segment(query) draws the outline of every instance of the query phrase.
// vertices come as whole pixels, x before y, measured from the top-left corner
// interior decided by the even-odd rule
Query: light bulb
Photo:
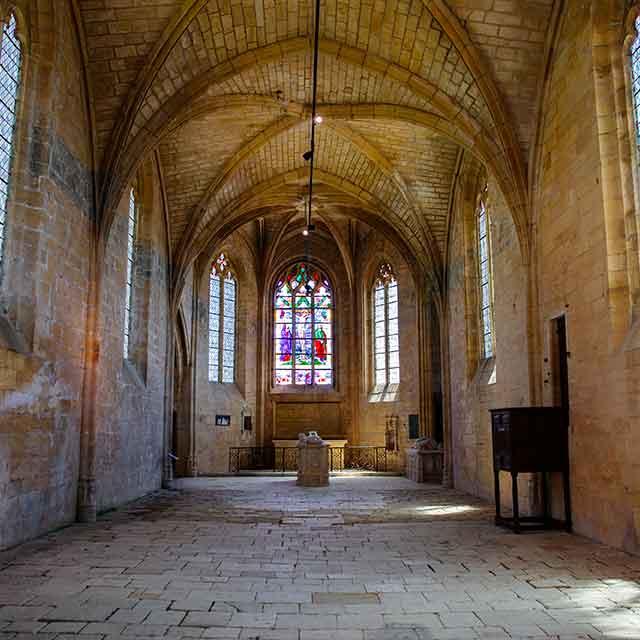
[[[315,123],[316,125],[320,125],[323,121],[323,119],[321,115],[316,115],[315,118]]]
[[[309,236],[309,231],[306,227],[304,230],[303,228],[302,235],[306,237],[307,236]]]

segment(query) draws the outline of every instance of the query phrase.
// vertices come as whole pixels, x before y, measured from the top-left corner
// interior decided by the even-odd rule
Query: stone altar
[[[299,434],[298,449],[298,467],[297,486],[314,487],[328,486],[329,482],[329,446],[315,431],[311,431],[309,435]]]
[[[433,482],[441,483],[443,470],[443,451],[440,445],[434,440],[430,438],[421,438],[415,441],[414,446],[406,450],[406,477],[418,483]]]

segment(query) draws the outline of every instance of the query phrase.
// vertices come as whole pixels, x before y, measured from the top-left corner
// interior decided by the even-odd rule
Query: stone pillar
[[[298,450],[298,471],[297,482],[298,486],[313,487],[329,486],[329,444],[321,439],[316,432],[312,431],[307,437],[304,433],[299,435]]]

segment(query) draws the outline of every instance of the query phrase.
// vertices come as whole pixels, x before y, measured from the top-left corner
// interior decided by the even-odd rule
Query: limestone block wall
[[[240,233],[235,233],[202,265],[198,288],[198,299],[196,370],[195,450],[197,471],[199,475],[228,472],[229,447],[237,446],[254,446],[256,442],[257,423],[256,418],[256,387],[258,366],[257,347],[258,300],[254,259]],[[209,275],[211,261],[222,252],[229,257],[237,281],[236,368],[236,382],[227,384],[210,382],[208,378]],[[218,415],[231,415],[231,424],[227,426],[216,426],[215,419]],[[244,416],[252,416],[253,431],[244,431]]]
[[[135,306],[136,322],[145,321],[146,342],[134,362],[124,359],[123,350],[129,192],[124,194],[111,229],[107,246],[103,277],[101,315],[99,324],[100,358],[98,365],[96,402],[97,460],[97,503],[99,512],[160,487],[162,477],[167,343],[167,239],[157,175],[151,161],[144,166],[145,195],[139,221],[140,232],[136,249],[143,265],[137,276],[146,282],[141,288],[147,293]]]
[[[408,415],[420,413],[419,368],[418,306],[416,286],[407,262],[392,244],[375,231],[370,231],[359,248],[359,271],[358,294],[361,301],[362,317],[359,321],[361,327],[359,344],[362,352],[361,373],[357,378],[359,405],[358,430],[358,444],[385,446],[385,429],[388,416],[397,416],[399,424],[399,447],[403,456],[408,443]],[[372,345],[373,339],[371,289],[376,271],[382,260],[386,260],[393,268],[398,281],[400,348],[400,385],[383,393],[374,393]],[[420,426],[426,434],[426,423]]]
[[[27,41],[10,204],[7,219],[4,262],[0,285],[0,548],[11,546],[74,520],[75,513],[90,251],[93,219],[92,167],[89,120],[80,49],[69,2],[16,3],[19,8],[29,8],[31,21]]]
[[[488,199],[489,205],[494,288],[495,358],[482,361],[478,356],[478,349],[470,349],[470,343],[477,339],[474,324],[479,323],[479,311],[464,290],[477,286],[475,246],[475,228],[465,237],[464,225],[474,221],[465,218],[459,206],[454,212],[449,243],[447,314],[450,367],[451,401],[451,425],[454,483],[457,488],[493,500],[493,463],[491,455],[491,428],[489,408],[528,405],[529,395],[526,320],[527,315],[526,273],[522,260],[515,227],[509,211],[498,192],[495,184],[490,178]],[[521,475],[520,493],[523,506],[526,510],[532,499],[530,478]],[[510,479],[505,477],[503,501],[510,505]]]
[[[573,516],[576,531],[605,542],[636,551],[640,548],[640,440],[638,428],[640,415],[639,354],[635,332],[627,313],[616,313],[612,297],[615,293],[607,288],[607,235],[613,229],[623,230],[623,211],[621,202],[611,201],[616,186],[607,182],[607,170],[616,166],[601,154],[600,140],[611,133],[598,130],[595,82],[603,74],[595,72],[593,54],[593,25],[590,13],[568,2],[550,73],[544,110],[536,204],[536,238],[540,302],[539,322],[543,339],[543,391],[545,402],[551,403],[552,376],[546,359],[550,359],[550,320],[565,313],[568,333],[569,367],[571,484],[573,496]],[[616,326],[626,327],[626,338],[616,339]]]

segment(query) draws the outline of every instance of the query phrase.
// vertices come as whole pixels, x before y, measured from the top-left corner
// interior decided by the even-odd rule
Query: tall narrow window
[[[15,15],[11,13],[8,21],[3,24],[0,39],[0,266],[4,256],[5,232],[10,182],[12,170],[18,94],[21,76],[21,45],[16,33],[17,27]]]
[[[640,153],[640,34],[640,14],[636,19],[635,24],[636,36],[631,45],[630,54],[632,88],[632,92],[634,116],[636,139],[636,144]]]
[[[477,233],[479,276],[479,292],[480,314],[481,340],[482,353],[484,358],[491,358],[494,354],[494,331],[491,251],[489,219],[486,203],[486,185],[480,196],[477,211]]]
[[[235,379],[236,314],[237,290],[236,280],[231,270],[228,259],[223,253],[211,265],[209,284],[209,382],[233,383]]]
[[[128,223],[127,242],[127,268],[125,310],[124,345],[124,358],[130,358],[130,352],[133,318],[133,290],[135,267],[135,244],[137,232],[138,219],[138,214],[136,198],[134,189],[132,188],[129,195]]]
[[[374,376],[375,387],[382,387],[400,382],[399,337],[398,292],[398,284],[392,269],[388,263],[382,263],[379,268],[377,273],[373,291]]]
[[[300,262],[285,271],[277,281],[274,297],[274,386],[299,385],[333,385],[333,299],[331,286],[327,277],[313,266],[305,262]]]

